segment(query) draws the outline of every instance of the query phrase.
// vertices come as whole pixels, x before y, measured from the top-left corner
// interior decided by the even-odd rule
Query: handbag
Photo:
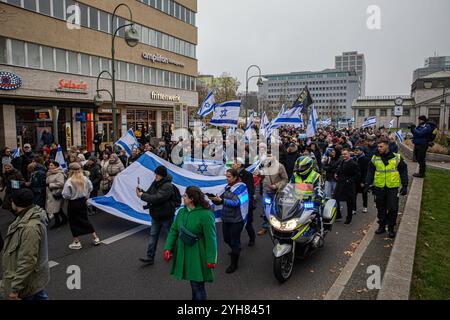
[[[179,233],[179,237],[186,245],[191,246],[195,245],[195,244],[200,238],[195,234],[189,231],[186,227],[184,221],[182,225],[180,228]]]

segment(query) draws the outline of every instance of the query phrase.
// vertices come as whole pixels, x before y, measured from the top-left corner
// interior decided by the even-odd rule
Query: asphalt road
[[[130,299],[137,300],[146,299],[183,300],[192,298],[189,283],[175,280],[169,274],[169,266],[162,258],[162,249],[166,233],[161,236],[155,266],[143,266],[137,258],[145,255],[148,239],[148,229],[142,231],[108,245],[104,244],[98,247],[91,245],[89,236],[82,239],[83,249],[77,252],[67,248],[71,240],[70,228],[66,226],[56,230],[49,231],[49,260],[56,265],[51,268],[51,280],[47,289],[51,299],[71,300],[110,299]],[[280,285],[273,276],[272,265],[272,244],[269,236],[258,237],[255,247],[247,247],[248,237],[245,230],[242,234],[243,248],[239,268],[235,274],[227,275],[225,270],[229,264],[228,248],[223,241],[220,224],[218,224],[218,233],[219,261],[215,272],[216,282],[207,285],[208,299],[239,300],[306,300],[321,299],[331,286],[350,257],[350,252],[356,248],[351,245],[363,238],[363,232],[375,218],[375,211],[371,198],[368,214],[359,213],[350,227],[344,226],[342,222],[337,222],[325,242],[325,247],[306,260],[297,260],[292,277],[287,283]],[[102,212],[90,218],[100,238],[104,240],[139,226]],[[69,290],[67,286],[69,275],[66,270],[73,265],[80,267],[81,273],[81,289]],[[13,218],[11,214],[0,209],[0,230],[4,236],[7,228]],[[255,229],[259,229],[261,219],[256,216]],[[362,209],[359,200],[359,212]]]

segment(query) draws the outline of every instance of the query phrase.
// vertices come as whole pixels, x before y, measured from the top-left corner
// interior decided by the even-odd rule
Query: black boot
[[[53,230],[57,228],[61,225],[60,217],[60,213],[55,213],[54,216],[54,221],[55,221],[52,227],[50,227],[50,230]]]
[[[349,215],[347,215],[346,220],[344,224],[347,225],[347,226],[351,224],[353,215],[351,214]]]
[[[239,254],[236,254],[232,253],[231,256],[231,265],[227,268],[226,272],[227,274],[231,274],[235,272],[238,268],[238,266]]]
[[[375,233],[378,235],[380,235],[386,233],[386,227],[381,225],[380,224],[378,229],[377,229]]]
[[[396,235],[396,232],[394,231],[394,227],[389,227],[388,230],[389,238],[394,239],[395,239]]]

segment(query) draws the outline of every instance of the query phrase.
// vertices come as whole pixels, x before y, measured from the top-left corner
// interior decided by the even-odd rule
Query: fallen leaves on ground
[[[350,257],[354,256],[353,255],[353,252],[351,251],[345,251],[344,254]]]

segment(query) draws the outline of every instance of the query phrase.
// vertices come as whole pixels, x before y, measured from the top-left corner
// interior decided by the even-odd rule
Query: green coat
[[[46,222],[46,212],[37,206],[34,206],[23,213],[15,219],[10,226],[6,235],[2,261],[3,269],[3,280],[0,289],[0,294],[6,297],[11,293],[18,293],[21,298],[33,295],[44,289],[49,281],[48,248]]]
[[[168,236],[164,250],[169,250],[173,252],[173,256],[170,274],[179,280],[183,280],[199,282],[214,282],[214,275],[212,269],[207,268],[208,263],[217,263],[217,246],[215,218],[213,212],[202,207],[198,207],[190,211],[186,208],[180,209],[172,226]],[[191,232],[200,237],[200,240],[192,246],[187,246],[179,237],[179,229],[183,224]]]

